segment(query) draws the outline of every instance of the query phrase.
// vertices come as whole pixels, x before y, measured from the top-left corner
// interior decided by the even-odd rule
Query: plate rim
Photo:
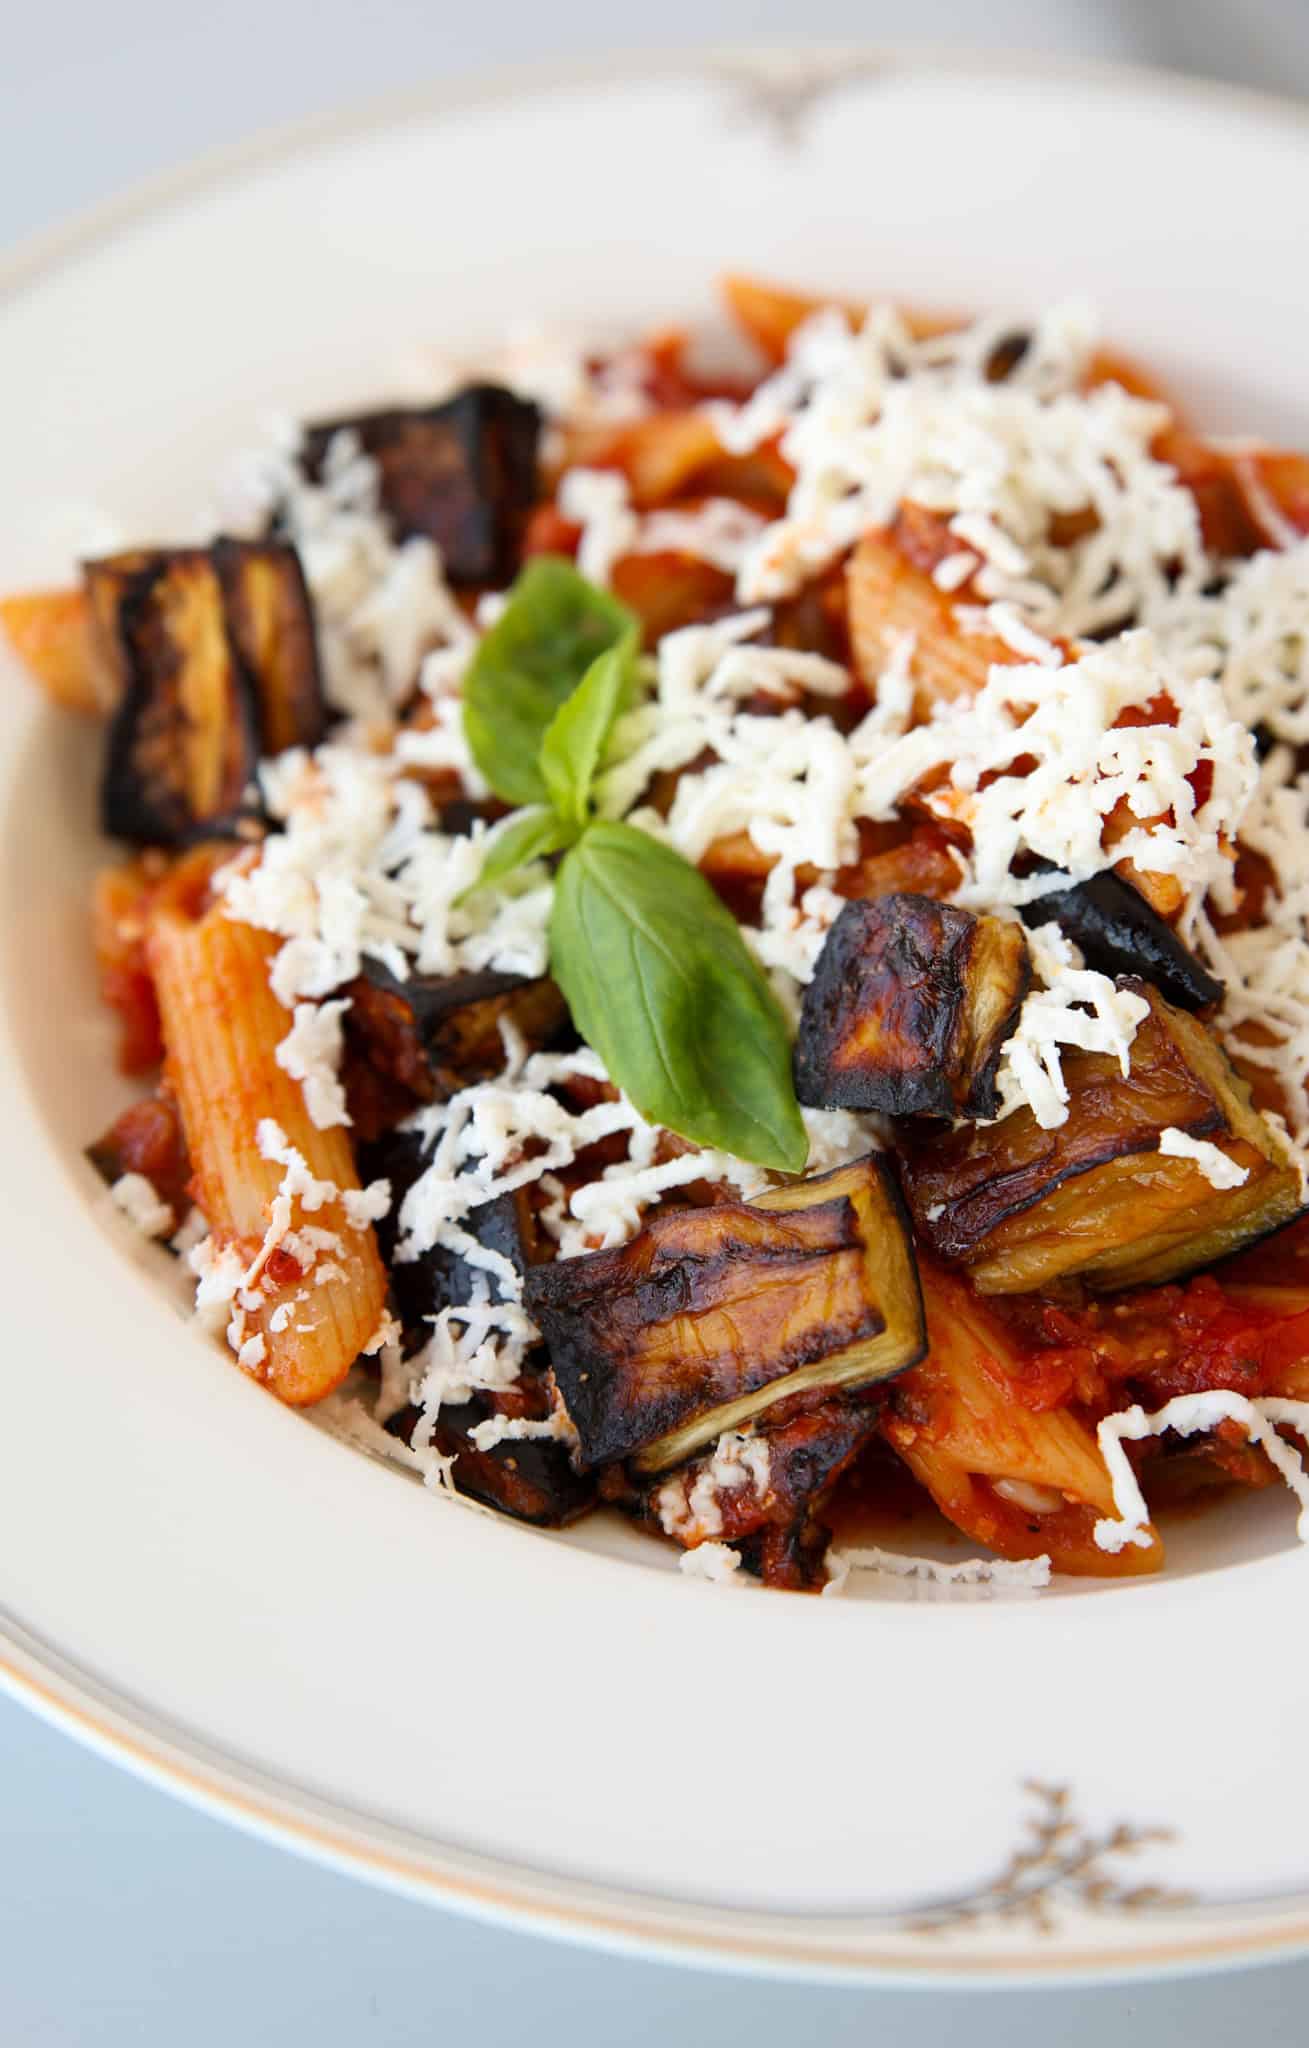
[[[1200,1973],[1276,1960],[1309,1950],[1309,1891],[1282,1893],[1268,1906],[1243,1909],[1261,1923],[1215,1931],[1212,1917],[1142,1945],[1078,1947],[1075,1938],[1015,1955],[952,1954],[946,1946],[878,1950],[876,1935],[863,1934],[842,1951],[835,1932],[807,1947],[801,1917],[748,1908],[711,1908],[509,1864],[430,1839],[408,1842],[403,1831],[285,1778],[277,1781],[67,1656],[0,1608],[0,1690],[88,1748],[194,1808],[345,1875],[489,1922],[650,1960],[793,1980],[924,1988],[1019,1988],[1036,1984],[1088,1985]],[[21,239],[0,254],[0,305],[76,266],[86,251],[235,181],[446,111],[506,105],[549,89],[757,73],[788,63],[837,69],[843,62],[884,73],[1097,83],[1220,114],[1271,117],[1309,132],[1309,106],[1289,96],[1140,63],[955,46],[937,40],[769,39],[662,45],[562,61],[546,59],[487,67],[382,93],[270,126],[161,169]],[[1214,1907],[1213,1915],[1244,1917],[1240,1908]]]

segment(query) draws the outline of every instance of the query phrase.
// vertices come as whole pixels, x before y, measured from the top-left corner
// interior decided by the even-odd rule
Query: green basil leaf
[[[597,658],[553,718],[541,743],[540,767],[548,794],[557,814],[580,828],[589,820],[591,787],[607,740],[617,715],[627,702],[634,677],[637,642],[634,630]]]
[[[766,1167],[798,1172],[806,1162],[808,1142],[792,1083],[791,1047],[784,1017],[736,922],[698,871],[674,852],[628,824],[601,822],[590,825],[559,868],[550,924],[551,969],[568,1000],[575,1025],[643,1115],[694,1141],[725,1150]]]
[[[461,902],[477,890],[493,885],[526,864],[571,845],[577,836],[576,829],[549,808],[533,808],[522,812],[511,820],[498,834],[488,854],[476,882],[456,900]]]
[[[544,556],[531,559],[515,581],[503,614],[481,640],[463,683],[463,726],[475,763],[490,786],[505,800],[516,805],[543,803],[548,797],[539,759],[543,738],[555,714],[600,654],[637,628],[632,612],[609,594],[588,582],[564,559]]]

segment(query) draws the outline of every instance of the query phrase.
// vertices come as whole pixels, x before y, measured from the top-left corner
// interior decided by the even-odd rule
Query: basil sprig
[[[563,563],[538,561],[520,576],[504,613],[479,650],[465,688],[464,727],[477,764],[492,787],[512,801],[529,804],[496,835],[477,887],[501,880],[523,863],[562,851],[549,924],[550,963],[578,1029],[643,1116],[693,1141],[775,1169],[800,1171],[809,1145],[794,1093],[790,1043],[785,1019],[736,922],[695,866],[632,825],[594,818],[591,790],[616,718],[636,693],[637,632],[629,613]]]
[[[614,722],[633,691],[636,668],[637,640],[634,631],[598,657],[554,716],[542,739],[539,764],[550,802],[558,819],[580,832],[588,823],[592,785]]]
[[[545,556],[532,559],[517,578],[504,612],[481,640],[463,684],[463,724],[473,759],[490,787],[506,801],[520,806],[550,801],[541,760],[542,745],[553,718],[598,657],[627,637],[635,644],[638,623],[625,605],[587,581],[564,559]]]
[[[613,1078],[650,1121],[765,1166],[798,1172],[805,1163],[809,1142],[794,1094],[790,1043],[781,1010],[742,938],[740,927],[698,870],[671,849],[626,823],[596,822],[589,826],[560,866],[550,920],[551,965],[580,1033],[599,1054]]]

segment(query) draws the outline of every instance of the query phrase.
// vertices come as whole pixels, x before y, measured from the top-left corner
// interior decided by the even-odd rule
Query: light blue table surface
[[[934,2048],[966,2037],[973,2048],[1220,2048],[1290,2048],[1309,2039],[1309,1962],[1175,1984],[1028,1993],[849,1992],[731,1978],[589,1953],[419,1906],[310,1865],[175,1803],[0,1698],[0,2048],[250,2048],[304,2042],[319,2048],[402,2048],[411,2043],[644,2048],[741,2042]],[[473,10],[433,0],[232,0],[203,10],[182,0],[54,0],[38,5],[0,15],[0,248],[140,176],[273,123],[415,81],[505,62],[749,35],[952,39],[993,47],[1147,59],[1309,93],[1309,9],[1298,0],[913,0],[805,0],[663,0],[653,15],[600,0],[517,0]]]
[[[881,2048],[946,2048],[966,2037],[972,2048],[1208,2048],[1302,2043],[1309,1968],[1285,1965],[1188,1983],[1012,1993],[861,1992],[748,1980],[607,1956],[484,1925],[382,1893],[245,1836],[87,1753],[16,1706],[0,1700],[0,1829],[0,2042],[13,2048],[249,2048],[418,2048],[506,2048],[529,2041],[537,2048],[713,2048],[738,2041],[754,2048]]]

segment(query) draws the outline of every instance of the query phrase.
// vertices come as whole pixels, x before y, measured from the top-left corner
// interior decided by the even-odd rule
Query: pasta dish
[[[0,627],[51,699],[103,722],[100,825],[121,850],[94,887],[94,953],[127,1070],[149,1088],[89,1149],[119,1211],[186,1264],[199,1318],[255,1381],[439,1488],[545,1528],[609,1507],[680,1549],[686,1570],[720,1582],[836,1592],[853,1567],[1043,1584],[1052,1571],[1107,1577],[1161,1568],[1160,1512],[1220,1490],[1286,1482],[1309,1534],[1309,1219],[1309,456],[1207,437],[1071,303],[1021,322],[820,300],[730,277],[735,347],[678,329],[579,349],[526,333],[471,369],[426,359],[380,409],[285,427],[239,464],[204,538],[97,553],[74,584],[0,600]],[[908,1486],[985,1554],[937,1567],[841,1538],[849,1504],[902,1500]]]

